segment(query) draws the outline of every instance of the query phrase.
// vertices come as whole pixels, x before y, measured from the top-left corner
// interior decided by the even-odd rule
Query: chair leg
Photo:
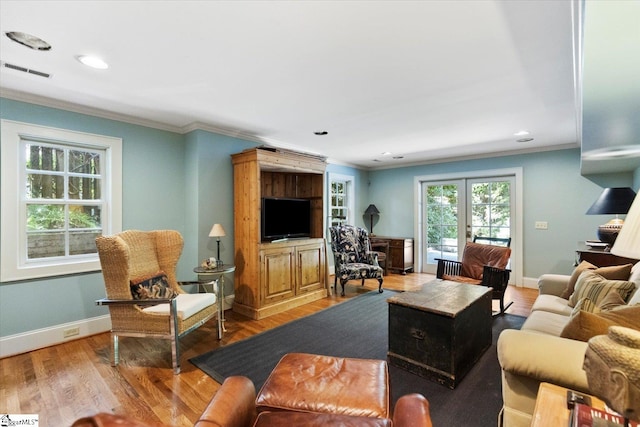
[[[513,301],[509,302],[505,307],[504,300],[504,295],[502,295],[499,299],[500,307],[500,311],[495,315],[501,315],[505,314],[505,312],[513,303]]]
[[[117,366],[119,362],[119,346],[118,335],[112,332],[111,335],[111,366]]]
[[[382,293],[383,291],[382,285],[383,283],[383,279],[381,278],[378,279],[379,283],[379,293]]]
[[[347,281],[346,280],[342,280],[340,281],[342,289],[341,294],[341,296],[345,296],[345,286]]]
[[[171,300],[170,307],[170,327],[171,341],[172,363],[173,370],[175,375],[178,375],[180,372],[180,354],[178,330],[177,302],[175,298]]]
[[[175,375],[178,375],[180,372],[180,362],[179,341],[174,334],[171,338],[171,345],[172,361],[172,365],[174,372]]]

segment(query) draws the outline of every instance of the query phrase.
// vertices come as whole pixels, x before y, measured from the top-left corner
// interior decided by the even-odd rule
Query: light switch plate
[[[535,229],[543,230],[547,230],[548,228],[548,223],[545,221],[536,221],[535,224]]]

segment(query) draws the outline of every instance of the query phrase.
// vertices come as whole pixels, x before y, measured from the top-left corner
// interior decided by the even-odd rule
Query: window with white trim
[[[121,230],[121,139],[58,129],[2,120],[2,242],[1,281],[9,281],[76,273],[100,269],[94,238],[104,233],[110,234]]]
[[[330,226],[346,224],[353,224],[353,184],[354,178],[350,176],[330,174]]]

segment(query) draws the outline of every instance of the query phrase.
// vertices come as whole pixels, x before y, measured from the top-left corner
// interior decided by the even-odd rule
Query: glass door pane
[[[426,246],[423,252],[423,270],[434,274],[437,264],[436,258],[457,260],[461,241],[465,234],[458,231],[465,229],[460,227],[464,215],[460,218],[460,208],[465,195],[459,190],[464,189],[463,181],[450,181],[448,182],[432,182],[423,184],[424,210],[424,216],[423,220],[425,237],[424,241]]]
[[[514,186],[514,180],[512,176],[502,178],[485,178],[474,180],[469,180],[467,187],[469,206],[467,206],[467,240],[472,241],[474,237],[512,238],[512,229],[514,210],[512,193]],[[513,256],[506,268],[513,269]]]
[[[469,224],[470,233],[467,237],[472,240],[474,236],[488,237],[511,238],[511,183],[508,179],[503,181],[477,182],[470,182],[470,201],[471,205],[470,210],[471,214]]]

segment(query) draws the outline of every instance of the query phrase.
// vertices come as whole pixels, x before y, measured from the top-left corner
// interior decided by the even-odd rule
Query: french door
[[[435,274],[438,258],[457,260],[461,259],[463,247],[467,241],[472,241],[474,236],[509,238],[515,239],[514,219],[516,215],[514,194],[515,176],[488,177],[468,178],[422,182],[421,189],[422,206],[421,219],[422,271]],[[509,268],[514,269],[513,256]]]

